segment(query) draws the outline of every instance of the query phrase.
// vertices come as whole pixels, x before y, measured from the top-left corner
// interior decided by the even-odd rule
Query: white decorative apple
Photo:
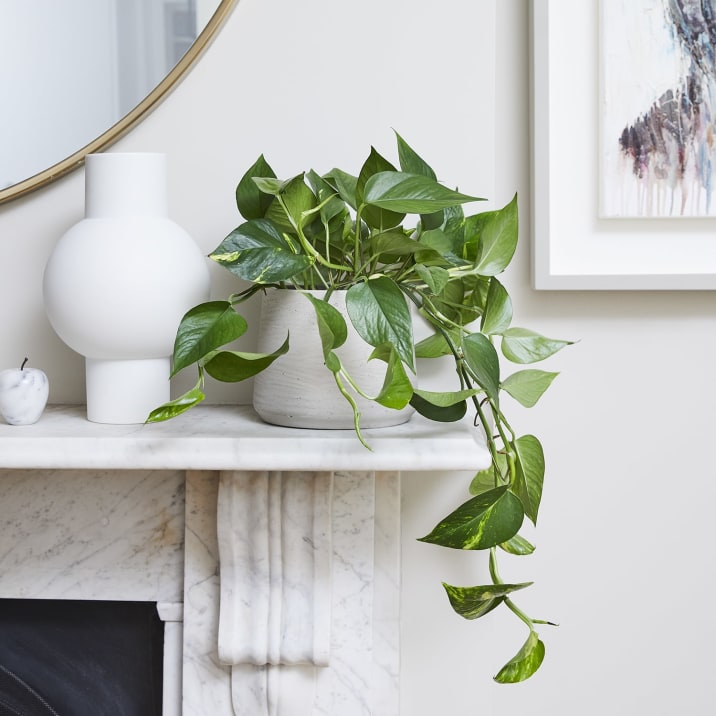
[[[7,369],[0,372],[0,412],[7,423],[11,425],[29,425],[38,421],[47,403],[49,392],[49,384],[46,374],[41,370],[33,368],[25,368],[28,358],[25,359],[19,369]]]

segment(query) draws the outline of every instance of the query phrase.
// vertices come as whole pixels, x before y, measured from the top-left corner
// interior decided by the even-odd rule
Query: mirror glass
[[[99,151],[120,137],[168,91],[197,58],[237,0],[32,0],[0,0],[0,94],[3,100],[0,115],[0,202],[24,194],[53,180],[80,165],[86,153]]]

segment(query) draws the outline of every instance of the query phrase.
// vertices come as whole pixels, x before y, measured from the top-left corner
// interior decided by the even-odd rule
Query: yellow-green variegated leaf
[[[518,534],[509,540],[499,545],[501,549],[510,554],[517,556],[524,556],[532,554],[535,550],[535,547],[530,542],[520,535]]]
[[[199,403],[204,400],[205,396],[200,388],[201,380],[196,386],[178,398],[168,402],[151,411],[146,421],[148,423],[161,422],[175,417],[185,412]]]
[[[264,284],[287,280],[312,265],[312,259],[305,255],[295,253],[283,237],[280,228],[273,222],[268,219],[256,219],[244,223],[229,234],[215,250],[210,254],[210,258],[241,279]]]
[[[443,583],[445,589],[451,605],[454,611],[465,619],[473,620],[483,616],[499,605],[512,592],[526,588],[532,584],[532,582],[516,584],[494,584],[482,586],[460,587],[450,585]]]
[[[477,495],[463,504],[439,523],[430,534],[419,540],[449,548],[476,550],[492,547],[508,540],[518,532],[524,519],[524,511],[521,501],[504,486]]]
[[[543,643],[535,631],[531,631],[528,638],[520,650],[499,672],[494,678],[498,683],[517,683],[525,680],[532,676],[539,668],[544,658],[545,652],[545,648]]]

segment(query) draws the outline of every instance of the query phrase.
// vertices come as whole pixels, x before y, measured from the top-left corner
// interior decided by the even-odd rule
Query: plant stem
[[[363,261],[361,247],[361,230],[362,212],[365,205],[364,204],[360,204],[357,209],[354,230],[354,255],[353,259],[354,263],[354,268],[362,264]]]
[[[520,619],[527,625],[530,631],[534,631],[535,621],[526,615],[520,608],[516,606],[512,600],[505,596],[504,604]]]
[[[496,549],[495,547],[491,547],[489,557],[489,569],[492,580],[494,584],[499,585],[504,584],[499,574],[497,566]],[[533,631],[534,626],[534,622],[507,597],[504,600],[505,605],[514,613]]]
[[[350,405],[353,411],[354,423],[354,429],[357,437],[364,447],[372,451],[372,449],[365,440],[360,429],[360,412],[355,400],[346,389],[341,380],[338,373],[333,373],[335,381],[340,392]]]
[[[323,257],[321,253],[314,248],[306,238],[301,228],[292,217],[281,195],[277,193],[276,197],[290,223],[297,235],[302,248],[310,256],[327,268],[343,271],[351,272],[351,267],[331,263],[330,261]]]

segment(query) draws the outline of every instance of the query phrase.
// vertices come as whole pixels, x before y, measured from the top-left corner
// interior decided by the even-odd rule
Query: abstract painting
[[[693,217],[716,216],[715,173],[716,164],[716,0],[600,0],[601,135],[600,140],[601,174],[600,213],[601,217]]]

